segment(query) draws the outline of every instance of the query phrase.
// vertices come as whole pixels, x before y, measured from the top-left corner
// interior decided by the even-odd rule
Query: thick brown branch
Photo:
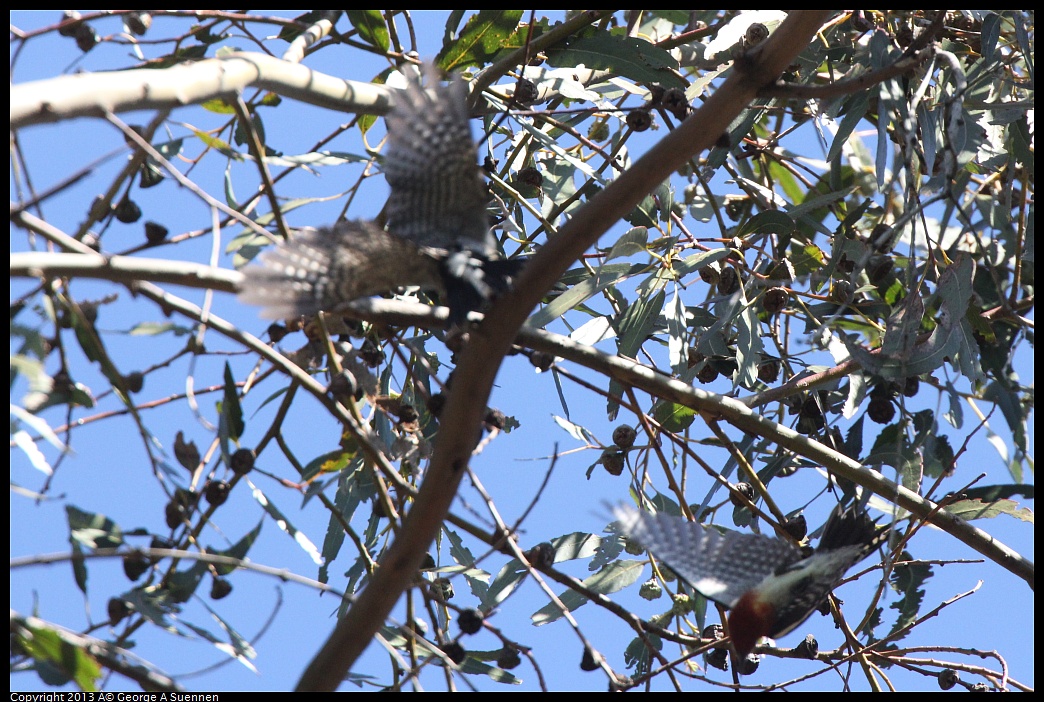
[[[563,272],[651,190],[700,151],[713,145],[733,120],[755,97],[758,89],[775,78],[789,65],[829,16],[829,11],[800,11],[793,13],[744,65],[745,71],[735,71],[701,108],[579,211],[524,269],[515,289],[497,302],[462,353],[453,388],[442,416],[442,427],[459,427],[459,431],[440,431],[431,464],[414,505],[406,517],[400,537],[390,546],[373,580],[342,619],[305,672],[299,684],[298,690],[335,690],[414,576],[448,511],[477,439],[478,430],[496,374],[520,327],[544,294],[555,284]]]

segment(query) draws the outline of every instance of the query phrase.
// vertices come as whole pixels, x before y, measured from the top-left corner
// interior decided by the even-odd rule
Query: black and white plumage
[[[717,530],[669,514],[643,512],[627,506],[614,507],[613,512],[621,533],[633,538],[668,566],[700,594],[730,609],[729,628],[734,646],[741,657],[750,652],[762,636],[782,637],[804,622],[843,578],[847,571],[877,548],[887,537],[888,527],[879,527],[856,503],[845,507],[839,505],[831,512],[816,551],[806,558],[798,548],[784,541],[762,535]]]
[[[275,319],[314,314],[364,296],[389,292],[397,287],[414,286],[437,293],[450,310],[450,325],[464,326],[468,312],[479,309],[508,288],[522,261],[503,259],[491,232],[485,210],[487,199],[468,122],[465,84],[458,78],[445,85],[438,84],[434,67],[427,68],[429,88],[422,87],[420,75],[407,78],[407,88],[396,95],[391,112],[387,115],[388,139],[384,168],[391,190],[388,203],[388,227],[386,231],[370,221],[345,221],[326,228],[300,230],[291,240],[259,256],[261,265],[245,267],[239,300],[263,306],[262,316]]]

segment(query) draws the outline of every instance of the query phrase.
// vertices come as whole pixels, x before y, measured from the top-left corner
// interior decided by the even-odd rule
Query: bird
[[[620,504],[612,508],[619,532],[633,539],[668,566],[701,595],[729,609],[728,628],[735,651],[740,658],[749,655],[763,636],[778,638],[791,632],[808,618],[840,582],[848,570],[875,550],[887,537],[889,527],[877,525],[856,502],[845,507],[840,504],[831,511],[816,550],[806,558],[801,549],[788,542],[763,535],[718,530],[663,512],[651,513]]]
[[[434,66],[427,64],[423,72],[428,84],[425,88],[420,72],[407,75],[407,87],[395,95],[387,119],[388,136],[383,169],[390,187],[387,209],[387,230],[371,220],[345,220],[327,227],[299,229],[289,240],[259,255],[259,264],[245,266],[238,296],[243,303],[262,306],[262,318],[284,319],[331,310],[354,299],[411,286],[436,293],[449,308],[450,327],[463,328],[469,312],[481,309],[497,295],[506,292],[524,261],[501,256],[486,213],[487,193],[480,175],[475,145],[469,127],[465,83],[459,76],[442,85]]]

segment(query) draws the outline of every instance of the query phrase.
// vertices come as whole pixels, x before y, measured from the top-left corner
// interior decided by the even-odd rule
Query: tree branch
[[[297,690],[335,690],[417,572],[425,553],[440,529],[469,460],[492,386],[504,356],[532,309],[572,263],[651,190],[700,151],[713,145],[733,120],[755,98],[758,89],[775,78],[792,62],[830,14],[826,11],[800,11],[791,14],[765,43],[757,47],[739,69],[689,118],[599,194],[592,198],[525,267],[514,290],[499,300],[471,337],[461,356],[455,382],[440,420],[442,427],[427,474],[413,506],[406,517],[400,535],[385,554],[373,579],[341,620],[300,679]]]

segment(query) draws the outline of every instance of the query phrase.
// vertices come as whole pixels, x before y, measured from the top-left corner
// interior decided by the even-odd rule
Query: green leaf
[[[208,552],[218,555],[234,558],[241,560],[245,559],[250,548],[256,541],[260,533],[263,522],[263,520],[257,524],[257,526],[245,535],[228,549],[220,550],[212,547],[208,547]],[[236,570],[236,566],[215,564],[214,567],[217,573],[223,576],[231,573]]]
[[[610,563],[593,575],[583,580],[582,584],[592,591],[601,594],[611,594],[629,586],[638,580],[646,564],[641,561],[629,560]],[[562,611],[556,603],[549,603],[531,616],[534,625],[539,626],[553,622],[562,616]],[[560,601],[568,611],[573,611],[587,603],[588,598],[570,589],[559,596]]]
[[[267,497],[259,488],[247,481],[251,488],[253,497],[273,519],[278,527],[291,537],[306,554],[318,565],[322,565],[322,558],[318,550],[305,533],[297,529],[293,524]]]
[[[348,9],[346,13],[349,20],[356,29],[361,38],[384,52],[389,50],[390,46],[389,33],[384,19],[379,10],[363,10],[359,9],[353,10]]]
[[[661,313],[664,307],[666,291],[662,288],[650,297],[641,297],[630,305],[622,312],[614,325],[618,335],[618,353],[624,357],[634,358],[645,341],[652,334]]]
[[[225,99],[223,98],[216,98],[204,101],[200,103],[201,107],[210,112],[217,114],[226,114],[230,115],[236,113],[235,106]]]
[[[223,399],[220,405],[222,429],[227,432],[226,437],[237,444],[245,428],[242,409],[236,385],[230,366],[226,361],[224,372],[224,384]]]
[[[23,619],[12,617],[12,655],[16,648],[31,656],[36,663],[36,669],[42,680],[49,685],[63,685],[72,679],[84,692],[93,692],[98,689],[96,684],[101,676],[101,669],[96,660],[81,647],[67,640],[58,632],[47,627],[31,625]]]
[[[653,408],[652,415],[665,431],[676,433],[683,431],[693,423],[696,413],[694,409],[675,403],[660,399]]]
[[[114,522],[102,514],[85,512],[71,505],[66,505],[66,513],[70,531],[70,542],[82,545],[92,550],[117,548],[124,543],[123,533],[121,528]]]
[[[998,494],[1024,494],[1027,488],[1029,489],[1029,499],[1033,497],[1033,486],[1016,485],[992,486],[984,488],[973,488],[961,493],[971,493],[968,499],[962,499],[946,505],[946,511],[968,521],[980,519],[992,518],[1005,514],[1031,524],[1035,523],[1033,511],[1028,508],[1022,507],[1014,500],[997,497]]]
[[[464,673],[485,675],[495,682],[505,684],[520,685],[523,680],[500,668],[481,661],[476,654],[486,653],[469,650],[467,656],[459,669]],[[495,660],[499,655],[499,650],[489,653],[492,660]]]
[[[611,260],[615,258],[621,258],[646,252],[646,248],[648,244],[648,229],[645,227],[634,227],[622,235],[613,245],[606,256],[605,261]]]
[[[638,83],[649,84],[658,84],[666,88],[675,87],[685,89],[688,83],[678,74],[678,63],[669,52],[639,38],[613,35],[605,32],[577,39],[564,48],[548,50],[548,64],[556,68],[577,66],[582,64],[589,69],[607,70]]]
[[[628,278],[648,270],[649,266],[645,264],[631,266],[621,263],[601,266],[592,277],[584,271],[585,279],[572,284],[566,292],[558,296],[544,307],[536,312],[527,320],[526,325],[533,328],[542,328],[603,290]]]
[[[504,40],[514,32],[523,14],[523,10],[496,10],[489,9],[481,11],[470,18],[462,30],[457,40],[445,45],[436,59],[436,64],[445,71],[450,72],[471,66],[479,66],[491,62],[502,47]]]
[[[900,613],[893,627],[890,634],[898,634],[907,626],[916,620],[925,593],[923,587],[926,580],[932,576],[932,567],[922,562],[918,562],[905,550],[898,560],[903,561],[913,561],[908,564],[897,565],[892,572],[891,583],[893,589],[902,595],[901,599],[889,606]],[[901,635],[892,642],[905,636]]]
[[[841,121],[827,154],[826,161],[832,161],[839,156],[852,133],[865,116],[869,106],[870,95],[869,91],[859,91],[848,97],[845,104],[845,114]]]

